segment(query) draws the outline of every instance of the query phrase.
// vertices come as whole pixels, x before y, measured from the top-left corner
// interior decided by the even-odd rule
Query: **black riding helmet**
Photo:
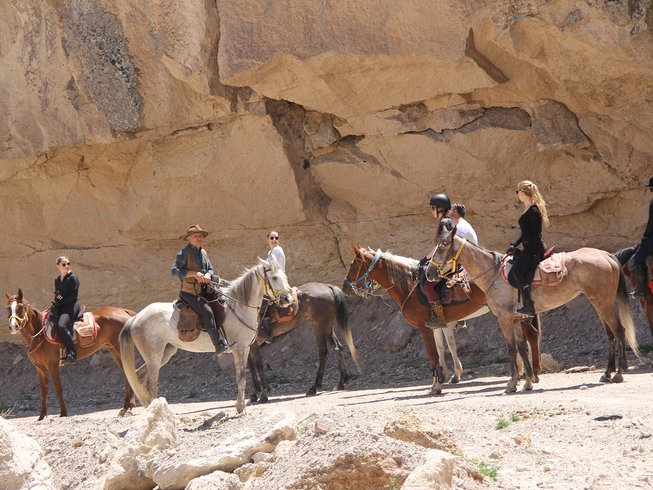
[[[647,187],[649,188],[653,188],[653,174],[649,179]]]
[[[430,197],[429,206],[433,207],[434,206],[438,208],[442,209],[446,212],[451,211],[451,199],[445,194],[441,193],[439,194],[435,194]]]

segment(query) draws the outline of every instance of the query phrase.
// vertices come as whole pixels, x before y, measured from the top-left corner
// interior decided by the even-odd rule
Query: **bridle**
[[[271,302],[277,303],[283,295],[291,292],[291,288],[287,288],[280,290],[274,288],[269,280],[268,273],[273,270],[264,268],[263,276],[260,276],[257,269],[257,276],[263,279],[264,283],[264,294],[268,296]]]
[[[369,294],[372,294],[374,290],[380,288],[380,285],[375,281],[368,277],[371,272],[381,259],[382,253],[380,249],[377,249],[375,255],[366,272],[354,280],[350,280],[345,277],[344,283],[350,286],[355,294],[359,296],[364,297]],[[357,256],[354,260],[361,260],[365,264],[364,260]],[[357,285],[363,281],[362,287]]]
[[[435,267],[439,277],[443,278],[453,274],[457,271],[458,266],[457,262],[460,255],[465,246],[467,239],[463,238],[460,246],[453,256],[453,257],[441,263],[437,262],[431,258],[428,265]],[[443,272],[445,268],[449,263],[451,266],[447,273]]]
[[[22,317],[15,313],[16,308],[12,308],[12,313],[9,318],[10,324],[12,319],[16,320],[17,327],[16,330],[17,333],[22,331],[26,325],[29,317],[28,309],[23,303],[24,309],[24,316]],[[44,332],[45,328],[45,324],[43,324],[40,330],[39,330],[33,335],[27,333],[27,335],[30,339],[29,343],[27,347],[29,355],[39,348],[45,339],[45,334],[41,339],[39,343],[34,347],[32,347],[32,343],[40,336],[40,334]],[[18,300],[12,300],[15,301],[18,305]]]

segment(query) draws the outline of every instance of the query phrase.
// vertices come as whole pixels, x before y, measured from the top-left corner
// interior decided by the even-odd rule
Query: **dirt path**
[[[324,416],[333,420],[338,427],[353,427],[381,435],[386,422],[411,414],[433,423],[451,435],[460,449],[460,456],[475,465],[486,477],[483,488],[653,488],[653,371],[649,369],[632,369],[622,384],[602,384],[598,382],[601,372],[596,370],[570,374],[560,373],[543,375],[533,391],[504,395],[506,376],[478,375],[457,385],[450,385],[442,396],[429,396],[427,385],[350,390],[342,392],[329,392],[310,398],[300,395],[274,396],[268,405],[250,405],[246,416],[236,417],[233,400],[171,404],[172,411],[179,415],[181,437],[179,443],[198,452],[216,440],[199,431],[183,430],[224,412],[228,418],[219,430],[226,432],[253,426],[267,414],[279,411],[296,413],[299,421]],[[35,439],[48,451],[47,458],[56,473],[62,488],[94,488],[88,484],[100,475],[101,465],[96,464],[104,449],[102,432],[124,433],[144,410],[138,407],[133,417],[116,418],[117,410],[92,412],[63,419],[51,415],[39,424],[34,417],[11,418],[18,428]],[[74,447],[77,456],[87,455],[89,463],[77,458],[60,458],[64,454],[69,454]],[[480,488],[476,482],[467,480],[458,482],[458,488]],[[281,488],[285,481],[270,482],[273,488]],[[285,461],[279,459],[274,465],[283,465]]]

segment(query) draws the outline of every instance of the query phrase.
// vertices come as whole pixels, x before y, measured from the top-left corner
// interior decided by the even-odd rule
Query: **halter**
[[[360,296],[367,294],[371,294],[373,290],[378,288],[379,286],[374,280],[368,279],[369,274],[381,259],[382,253],[380,249],[377,249],[375,256],[368,268],[366,272],[356,279],[352,281],[345,279],[344,283],[350,286],[355,293]],[[356,285],[362,281],[366,281],[362,284],[362,288]]]
[[[452,258],[447,260],[442,263],[435,262],[432,257],[429,264],[435,267],[437,271],[440,278],[443,278],[454,273],[457,269],[457,261],[466,243],[467,239],[463,238],[462,242],[459,248]],[[443,270],[447,264],[451,264],[451,268],[447,273],[443,273]]]
[[[264,294],[271,298],[271,302],[278,302],[281,296],[291,292],[291,288],[286,288],[282,290],[278,290],[273,287],[270,282],[267,274],[272,270],[264,268],[264,275],[262,276],[259,275],[258,270],[256,272],[257,276],[263,279],[264,283],[264,287],[265,291]]]
[[[10,324],[12,319],[15,319],[17,323],[17,332],[21,331],[25,326],[27,322],[28,318],[27,308],[26,310],[25,308],[24,317],[21,317],[14,313],[13,312],[9,319]],[[15,312],[15,307],[14,310]]]

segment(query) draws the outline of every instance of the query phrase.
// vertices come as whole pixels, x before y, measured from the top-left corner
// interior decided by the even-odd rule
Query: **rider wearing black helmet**
[[[434,217],[436,218],[437,226],[436,234],[434,240],[435,244],[437,245],[440,233],[443,227],[449,229],[453,229],[453,222],[448,216],[452,206],[450,198],[446,194],[440,193],[431,196],[429,202]],[[444,312],[440,296],[435,285],[427,286],[423,283],[427,287],[422,287],[430,303],[432,311],[432,318],[424,324],[429,328],[442,328],[446,327]],[[427,264],[433,253],[433,249],[420,263],[420,265]]]
[[[634,271],[638,280],[638,286],[632,294],[635,299],[645,299],[647,288],[647,278],[646,257],[653,255],[653,199],[651,199],[649,206],[648,221],[640,243],[639,247],[632,260]],[[653,176],[651,176],[646,187],[651,192],[653,192]]]

